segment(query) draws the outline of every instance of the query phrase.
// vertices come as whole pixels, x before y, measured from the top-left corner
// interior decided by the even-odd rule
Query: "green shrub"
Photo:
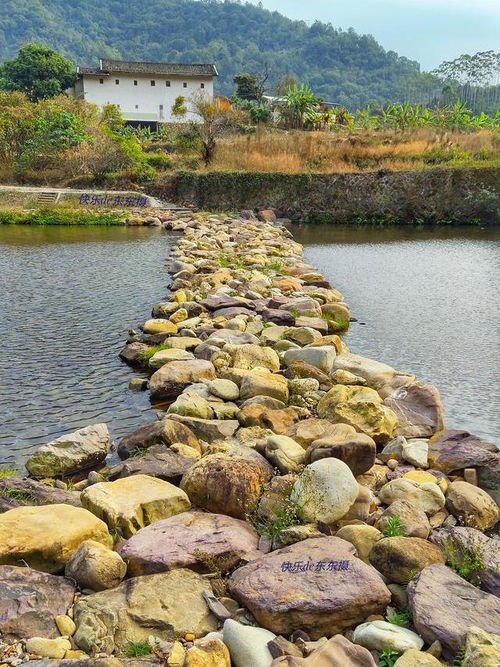
[[[118,212],[100,211],[92,210],[92,211],[55,205],[43,207],[36,209],[8,208],[0,209],[0,224],[23,224],[46,225],[121,225],[124,221],[124,212]]]
[[[143,352],[139,355],[141,360],[147,363],[157,352],[167,349],[170,349],[170,346],[166,343],[162,343],[157,345],[150,347]]]
[[[158,169],[167,169],[171,168],[173,163],[172,158],[167,155],[163,153],[155,153],[147,156],[146,161],[149,166]]]

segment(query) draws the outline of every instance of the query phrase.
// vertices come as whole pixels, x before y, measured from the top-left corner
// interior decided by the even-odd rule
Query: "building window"
[[[138,81],[136,80],[134,80],[134,86],[137,86],[138,85]]]
[[[171,83],[168,79],[166,82],[166,86],[169,87],[171,86]]]
[[[139,105],[135,105],[135,109],[138,109],[139,107]]]
[[[100,84],[103,84],[104,83],[104,79],[102,78],[100,78],[99,81]]]
[[[151,80],[151,86],[155,86],[155,80]]]
[[[183,82],[183,87],[186,88],[187,88],[187,82]]]
[[[200,83],[200,88],[204,89],[205,88],[205,84],[204,83]]]
[[[115,85],[119,85],[119,79],[115,79]]]

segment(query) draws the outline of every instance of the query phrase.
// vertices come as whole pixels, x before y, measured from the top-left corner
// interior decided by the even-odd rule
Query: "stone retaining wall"
[[[179,172],[165,179],[163,183],[150,187],[156,196],[179,203],[194,205],[200,209],[216,211],[251,209],[270,207],[279,210],[283,216],[306,222],[357,223],[426,223],[491,224],[500,223],[500,168],[441,168],[416,171],[336,174],[304,174],[233,172]]]

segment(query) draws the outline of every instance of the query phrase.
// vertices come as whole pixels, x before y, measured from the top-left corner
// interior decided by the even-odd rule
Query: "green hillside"
[[[299,81],[308,83],[325,100],[344,104],[352,108],[362,106],[370,101],[391,102],[403,99],[408,83],[419,74],[419,64],[384,49],[371,36],[359,35],[354,30],[342,31],[319,21],[310,26],[303,22],[290,20],[277,12],[271,12],[254,5],[227,1],[201,0],[3,0],[0,4],[0,60],[13,57],[21,44],[32,41],[42,42],[68,56],[77,64],[93,65],[103,56],[132,60],[214,62],[220,73],[217,85],[218,92],[224,94],[233,93],[232,75],[241,72],[257,73],[269,65],[272,80],[277,82],[282,75],[293,74]]]

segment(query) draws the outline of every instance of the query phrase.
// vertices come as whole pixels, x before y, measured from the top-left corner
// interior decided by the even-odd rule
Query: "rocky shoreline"
[[[500,544],[498,540],[500,455],[496,446],[464,431],[446,430],[439,390],[380,362],[353,354],[341,339],[351,315],[339,292],[303,259],[302,248],[270,209],[236,216],[180,212],[156,213],[158,224],[181,233],[169,263],[171,293],[154,307],[140,334],[132,333],[120,355],[130,366],[148,370],[151,379],[133,378],[130,389],[148,390],[159,417],[118,441],[119,464],[105,465],[112,445],[106,424],[94,424],[40,447],[27,462],[28,478],[0,472],[0,665],[96,666],[275,667],[375,667],[460,664],[466,667],[492,667],[500,663]]]

